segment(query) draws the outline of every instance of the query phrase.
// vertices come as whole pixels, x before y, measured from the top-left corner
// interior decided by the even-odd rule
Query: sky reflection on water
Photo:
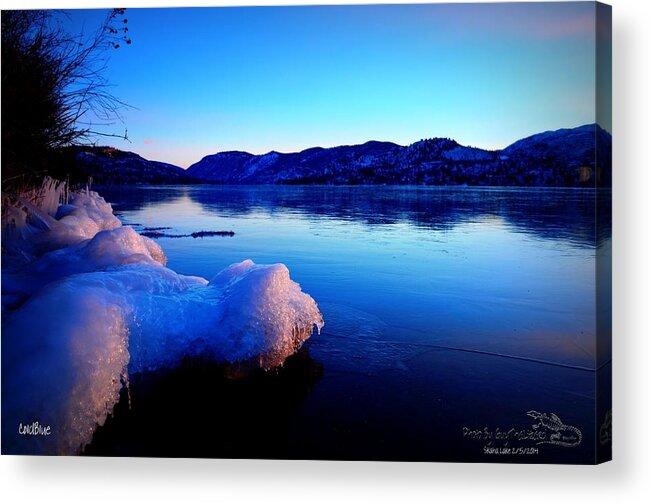
[[[596,356],[596,250],[607,251],[610,246],[610,222],[605,219],[595,226],[596,195],[589,190],[374,187],[195,186],[185,187],[99,188],[125,222],[140,230],[146,227],[171,227],[170,233],[186,234],[201,230],[234,230],[234,237],[186,238],[159,238],[172,270],[209,278],[228,265],[250,257],[257,263],[285,262],[293,278],[318,302],[327,323],[321,335],[308,340],[305,350],[319,370],[319,377],[286,420],[287,443],[268,452],[262,442],[250,456],[350,458],[404,458],[429,460],[482,459],[476,448],[459,438],[459,425],[481,425],[490,422],[527,425],[527,410],[552,411],[581,427],[587,437],[593,428]],[[562,459],[568,462],[590,459],[589,443]],[[599,351],[599,366],[609,361],[609,347]],[[601,202],[610,205],[607,192]]]

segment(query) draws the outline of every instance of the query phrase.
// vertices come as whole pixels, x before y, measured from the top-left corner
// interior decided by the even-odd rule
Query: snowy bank
[[[3,195],[2,354],[2,442],[4,453],[75,454],[91,441],[94,430],[105,422],[130,374],[178,366],[184,357],[202,357],[218,362],[255,362],[266,369],[282,364],[324,322],[316,302],[291,280],[285,265],[256,265],[250,259],[228,267],[210,280],[181,275],[165,267],[166,257],[159,245],[119,222],[112,213],[112,208],[95,192],[73,194],[66,205],[50,205],[47,211],[20,198]],[[51,428],[47,436],[42,429],[26,429],[35,422]]]

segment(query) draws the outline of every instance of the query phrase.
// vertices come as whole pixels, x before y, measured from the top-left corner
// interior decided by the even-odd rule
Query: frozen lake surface
[[[554,412],[566,423],[579,427],[585,437],[594,435],[595,369],[610,358],[595,349],[595,291],[596,245],[610,246],[610,227],[595,228],[595,191],[570,189],[269,186],[170,186],[166,187],[97,188],[125,223],[142,232],[146,228],[167,228],[162,233],[187,235],[200,231],[234,231],[234,236],[156,238],[168,257],[168,266],[179,273],[209,278],[232,263],[250,259],[261,264],[283,262],[304,291],[317,300],[326,324],[280,372],[227,382],[212,377],[210,370],[184,370],[133,388],[142,400],[99,431],[90,453],[256,457],[448,460],[464,459],[510,461],[482,454],[483,444],[465,437],[462,429],[530,428],[533,422],[527,411]],[[538,455],[521,461],[539,462],[562,457],[565,462],[586,461],[591,455],[590,441],[576,447],[543,446]],[[214,428],[199,436],[192,426],[211,424]],[[215,401],[224,406],[222,415],[213,413]]]

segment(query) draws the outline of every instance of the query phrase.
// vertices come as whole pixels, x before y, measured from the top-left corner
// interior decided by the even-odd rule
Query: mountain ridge
[[[79,155],[101,180],[115,179],[127,183],[205,183],[228,184],[376,184],[534,186],[577,187],[610,184],[612,139],[610,134],[594,123],[577,127],[545,131],[517,140],[503,149],[491,150],[462,145],[453,139],[440,137],[420,140],[406,146],[384,141],[371,140],[362,144],[337,146],[328,148],[316,146],[297,152],[282,153],[274,150],[259,155],[241,151],[225,151],[205,156],[185,170],[167,163],[148,161],[133,152],[120,156],[117,149],[94,148],[93,157],[87,153]],[[109,157],[101,149],[108,149]]]
[[[94,183],[101,184],[121,185],[132,184],[177,184],[197,182],[182,168],[169,163],[148,160],[136,153],[129,151],[124,151],[111,147],[87,146],[89,147],[74,147],[74,156],[77,167],[86,177],[92,177]]]

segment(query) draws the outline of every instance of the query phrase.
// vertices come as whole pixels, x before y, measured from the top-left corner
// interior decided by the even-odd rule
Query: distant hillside
[[[136,153],[124,151],[109,147],[77,147],[75,154],[77,165],[84,175],[93,177],[93,182],[97,184],[180,184],[197,182],[183,169],[177,166],[162,162],[146,160]]]
[[[207,156],[185,170],[170,164],[146,160],[137,154],[106,147],[80,148],[76,156],[82,171],[100,184],[171,184],[194,183],[243,184],[383,184],[529,186],[575,187],[600,185],[609,186],[611,182],[611,135],[596,125],[592,124],[575,128],[544,132],[517,141],[504,149],[492,151],[461,145],[447,137],[422,140],[407,146],[386,142],[371,141],[364,144],[329,148],[314,147],[297,153],[281,153],[273,151],[261,156],[239,151],[223,152]]]
[[[316,147],[296,153],[284,154],[273,151],[263,155],[254,155],[243,152],[224,152],[205,157],[188,168],[188,174],[199,179],[225,183],[362,183],[378,168],[377,161],[387,154],[403,147],[392,143],[371,141],[362,145],[350,146],[341,146],[327,149]]]
[[[595,157],[599,166],[600,177],[598,182],[603,185],[611,185],[612,138],[609,133],[596,125],[592,124],[570,129],[562,129],[540,133],[517,141],[501,151],[501,153],[524,164],[537,165],[548,171],[560,170],[565,172],[566,176],[571,174],[572,170],[578,170],[582,177],[586,177],[590,183],[594,183]]]
[[[452,139],[438,138],[424,140],[405,146],[387,142],[368,142],[362,145],[344,146],[325,149],[317,147],[294,153],[271,152],[264,155],[255,155],[244,152],[223,152],[208,156],[188,168],[187,173],[196,179],[225,184],[391,184],[535,186],[589,186],[595,184],[596,158],[599,159],[600,183],[609,185],[611,169],[611,136],[604,130],[593,124],[571,129],[564,129],[542,133],[518,141],[502,150],[491,151],[461,145]]]

